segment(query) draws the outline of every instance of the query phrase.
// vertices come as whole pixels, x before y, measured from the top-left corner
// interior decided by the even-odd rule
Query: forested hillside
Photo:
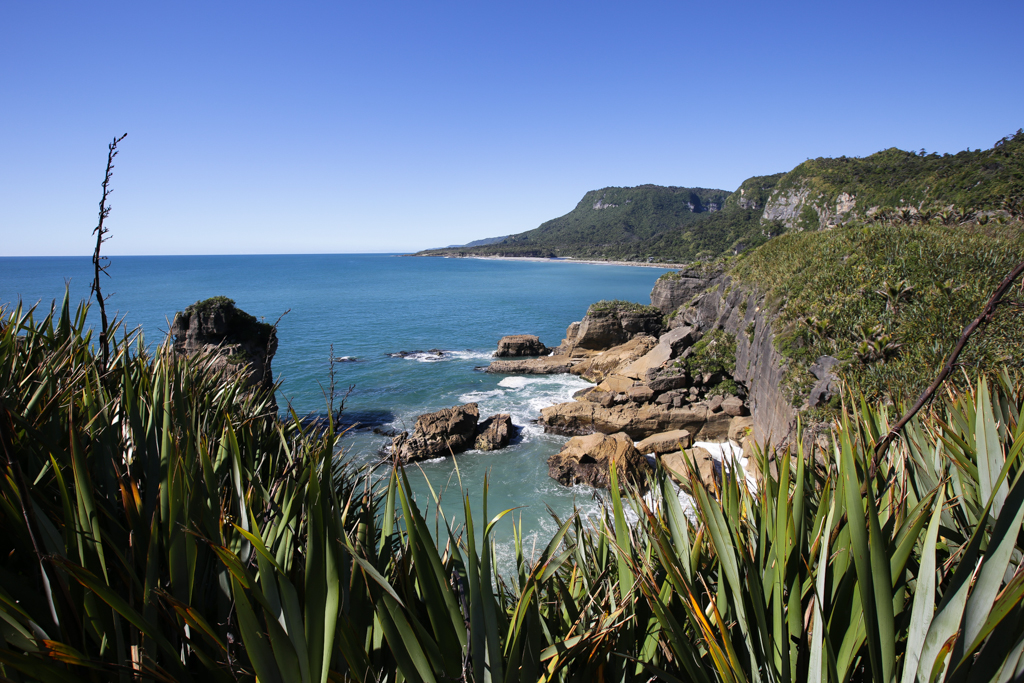
[[[591,258],[674,263],[704,261],[753,248],[786,231],[819,229],[867,218],[901,213],[926,222],[934,218],[949,226],[975,217],[1003,215],[1019,210],[1024,194],[1024,130],[1017,133],[999,140],[990,149],[944,153],[887,149],[866,157],[819,158],[806,161],[786,173],[748,178],[734,191],[644,185],[636,187],[611,187],[588,192],[573,210],[538,227],[491,243],[424,251],[420,254],[457,256],[486,255]]]
[[[621,260],[676,262],[707,258],[762,243],[768,239],[767,232],[763,235],[760,220],[765,203],[732,200],[730,192],[722,190],[644,185],[636,187],[611,187],[588,192],[573,210],[565,215],[546,222],[536,229],[508,237],[498,243],[426,251],[424,255],[484,255],[601,258]],[[770,188],[780,175],[746,181],[762,195],[761,185]]]

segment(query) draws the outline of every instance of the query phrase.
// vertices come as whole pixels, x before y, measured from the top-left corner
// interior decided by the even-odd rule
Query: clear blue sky
[[[945,152],[984,147],[1024,126],[1024,2],[621,2],[195,2],[191,1],[61,2],[8,0],[0,5],[0,206],[0,255],[90,254],[107,142],[126,131],[115,173],[109,254],[262,253],[406,251],[527,230],[568,211],[591,189],[648,183],[735,189],[745,177],[788,170],[808,157],[869,154],[888,147]]]

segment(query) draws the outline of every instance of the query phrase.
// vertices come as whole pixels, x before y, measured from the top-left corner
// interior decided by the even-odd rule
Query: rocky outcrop
[[[481,422],[477,427],[474,447],[478,450],[489,451],[502,449],[509,444],[516,430],[508,413],[494,415]]]
[[[708,277],[698,271],[692,270],[683,270],[665,274],[657,281],[651,293],[651,303],[664,314],[669,314],[690,301],[695,296],[703,292],[708,285]]]
[[[533,335],[509,335],[501,338],[498,343],[497,350],[494,355],[497,358],[542,356],[548,354],[549,350],[542,344],[537,336]]]
[[[717,328],[735,336],[736,342],[736,365],[732,373],[733,379],[745,387],[747,396],[743,407],[723,402],[723,409],[743,414],[748,409],[753,418],[752,437],[757,443],[779,446],[789,442],[795,430],[797,409],[783,383],[790,361],[774,347],[775,333],[771,326],[771,318],[761,298],[754,292],[733,284],[727,276],[709,277],[707,289],[677,311],[673,324],[693,328],[704,334]],[[812,370],[818,379],[813,397],[819,406],[828,401],[837,389],[837,379],[834,373],[836,360],[822,356]]]
[[[656,338],[645,335],[639,335],[630,340],[584,359],[574,364],[570,372],[593,382],[600,382],[606,377],[630,365],[650,352],[659,343]],[[557,355],[551,358],[559,358]]]
[[[278,345],[276,331],[272,325],[258,321],[255,317],[236,307],[234,301],[226,297],[219,296],[194,303],[175,315],[169,331],[174,352],[181,355],[210,354],[213,368],[227,372],[248,374],[247,386],[269,389],[274,385],[271,364]]]
[[[604,350],[624,343],[637,336],[643,335],[657,337],[662,331],[662,315],[652,307],[620,302],[600,302],[591,306],[583,320],[568,327],[566,336],[559,348],[555,350],[555,355],[571,355],[575,349],[594,350]]]
[[[640,405],[631,402],[618,405],[605,406],[591,401],[577,401],[542,408],[540,421],[548,432],[565,435],[579,435],[597,432],[607,434],[623,432],[634,439],[642,439],[663,432],[685,429],[700,439],[711,441],[723,440],[728,435],[731,417],[723,411],[714,411],[705,403],[689,404],[678,407],[648,403]]]
[[[798,189],[787,189],[778,191],[771,196],[766,205],[762,217],[762,223],[770,223],[774,221],[779,221],[788,228],[796,228],[799,218],[809,194],[809,189],[802,187]]]
[[[549,475],[566,486],[582,484],[598,488],[610,488],[610,467],[614,463],[621,487],[628,482],[642,489],[646,489],[646,473],[650,468],[627,435],[619,433],[611,435],[593,434],[570,439],[560,452],[548,459]]]
[[[475,402],[422,415],[417,419],[413,435],[404,432],[392,438],[391,452],[394,459],[402,464],[446,456],[464,451],[473,446],[479,419],[479,410]]]

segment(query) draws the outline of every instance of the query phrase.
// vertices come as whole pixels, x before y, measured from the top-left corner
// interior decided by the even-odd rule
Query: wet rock
[[[610,466],[615,463],[620,485],[630,482],[642,489],[646,489],[646,476],[649,466],[627,435],[619,433],[611,435],[598,434],[576,437],[569,440],[560,452],[550,457],[548,461],[549,475],[557,481],[567,486],[583,484],[598,488],[610,488]]]
[[[443,457],[467,450],[473,445],[479,416],[477,403],[470,403],[465,405],[446,408],[436,412],[422,415],[417,419],[414,431],[411,437],[406,431],[392,439],[392,453],[394,458],[402,463],[414,462],[439,457]]]
[[[476,431],[474,446],[477,450],[488,451],[496,450],[506,447],[514,436],[516,429],[509,414],[497,414],[488,418],[479,424]]]
[[[581,359],[574,358],[567,356],[544,356],[539,358],[519,360],[506,360],[494,361],[484,368],[485,372],[507,374],[562,374],[570,372],[574,366],[581,362]]]

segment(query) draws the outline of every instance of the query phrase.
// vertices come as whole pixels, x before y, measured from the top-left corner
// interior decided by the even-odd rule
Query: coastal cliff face
[[[683,273],[678,277],[661,278],[650,295],[660,309],[673,316],[670,325],[674,329],[691,328],[704,335],[719,328],[736,338],[734,380],[746,388],[747,402],[752,418],[752,435],[756,443],[781,445],[792,438],[795,429],[797,410],[789,393],[783,385],[789,362],[775,347],[775,335],[770,316],[758,294],[734,283],[729,277],[719,273],[701,277],[696,272]],[[830,359],[822,358],[818,364],[822,366],[821,377],[810,394],[817,401],[827,401],[836,387]]]
[[[213,297],[196,303],[177,313],[169,331],[175,353],[189,356],[201,353],[212,354],[211,362],[214,368],[232,373],[249,372],[247,387],[269,389],[273,386],[272,360],[279,344],[274,327],[235,307],[234,301],[225,297]]]

